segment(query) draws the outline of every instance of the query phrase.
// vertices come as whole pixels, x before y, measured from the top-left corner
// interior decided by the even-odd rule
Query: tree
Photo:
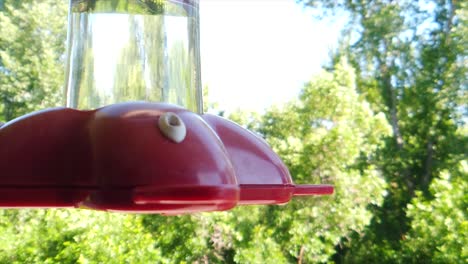
[[[5,1],[0,9],[0,120],[6,121],[38,109],[55,106],[61,102],[61,95],[60,90],[63,85],[63,64],[66,35],[66,22],[67,6],[65,1],[47,0],[43,1]]]
[[[462,161],[456,170],[446,171],[441,172],[441,175],[430,184],[430,191],[434,198],[429,200],[419,191],[408,206],[408,216],[412,219],[411,224],[411,229],[403,243],[406,254],[407,262],[415,262],[419,261],[441,263],[447,262],[452,263],[462,263],[468,261],[468,252],[466,246],[468,243],[468,218],[466,210],[468,207],[468,195],[466,191],[468,188],[468,182],[465,180],[468,175],[468,165],[466,161]]]
[[[282,219],[291,219],[290,227],[284,220],[287,236],[281,233],[281,227],[275,230],[279,236],[283,236],[282,247],[287,248],[294,259],[309,262],[325,262],[335,251],[335,247],[343,237],[347,237],[354,233],[360,233],[369,222],[372,214],[366,209],[371,204],[380,205],[384,194],[384,182],[374,164],[375,160],[374,152],[381,146],[381,137],[389,134],[389,129],[383,115],[373,112],[366,101],[357,94],[355,83],[356,75],[346,60],[342,60],[335,64],[331,72],[325,72],[307,85],[300,95],[299,102],[289,107],[288,111],[273,111],[266,114],[260,131],[284,160],[296,182],[332,182],[337,190],[334,196],[319,199],[314,203],[307,201],[292,203],[289,209],[279,208],[272,215],[278,215],[278,221],[270,223],[272,228]]]
[[[94,211],[70,209],[58,209],[54,210],[0,210],[0,263],[120,263],[124,262],[141,263],[148,263],[160,260],[160,254],[159,249],[155,248],[153,242],[154,238],[144,230],[140,217],[135,215],[109,214]]]
[[[406,208],[416,193],[422,193],[427,199],[431,196],[429,186],[444,170],[450,171],[463,158],[466,147],[466,135],[460,135],[455,132],[463,125],[466,108],[460,98],[465,98],[467,68],[466,63],[466,1],[427,1],[421,5],[420,1],[342,1],[312,0],[302,2],[309,6],[320,8],[337,13],[349,15],[350,22],[345,30],[346,35],[343,39],[342,49],[337,52],[336,58],[347,56],[358,72],[356,83],[360,93],[366,97],[374,110],[383,111],[392,127],[393,135],[387,139],[386,147],[380,152],[380,166],[388,183],[388,193],[383,206],[374,208],[374,219],[365,236],[355,236],[349,244],[350,250],[341,252],[337,259],[353,262],[393,262],[398,261],[402,241],[411,227]]]

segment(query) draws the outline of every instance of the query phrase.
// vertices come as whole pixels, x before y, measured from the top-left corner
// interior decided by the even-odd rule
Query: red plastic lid
[[[8,123],[0,128],[0,207],[83,207],[101,210],[149,213],[175,214],[232,209],[235,205],[260,204],[286,204],[293,196],[326,195],[334,193],[332,185],[295,185],[285,165],[264,140],[253,133],[232,122],[217,116],[209,115],[201,116],[179,107],[167,104],[139,103],[123,103],[109,106],[93,111],[82,111],[63,108],[51,109],[31,114]]]

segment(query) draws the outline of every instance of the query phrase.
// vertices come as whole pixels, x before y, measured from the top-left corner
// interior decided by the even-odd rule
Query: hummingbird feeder
[[[124,212],[174,214],[227,210],[239,205],[266,204],[285,204],[294,196],[323,195],[334,193],[331,185],[294,185],[286,166],[262,138],[233,122],[215,115],[203,113],[200,74],[199,17],[198,0],[70,0],[65,96],[66,107],[46,109],[17,118],[0,127],[0,208],[67,208],[72,207]]]

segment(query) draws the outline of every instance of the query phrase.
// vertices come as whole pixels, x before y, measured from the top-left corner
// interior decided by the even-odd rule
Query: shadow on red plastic
[[[135,203],[140,205],[145,204],[187,204],[236,204],[239,196],[239,187],[200,186],[178,186],[180,187],[164,188],[164,189],[149,187],[136,188],[133,195],[133,200]]]

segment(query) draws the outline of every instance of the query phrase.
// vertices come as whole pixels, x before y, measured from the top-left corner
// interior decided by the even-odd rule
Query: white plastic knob
[[[158,124],[160,130],[165,137],[171,140],[176,143],[180,143],[185,139],[186,135],[186,127],[182,119],[176,114],[172,112],[168,112],[163,114],[162,114],[159,119]]]

